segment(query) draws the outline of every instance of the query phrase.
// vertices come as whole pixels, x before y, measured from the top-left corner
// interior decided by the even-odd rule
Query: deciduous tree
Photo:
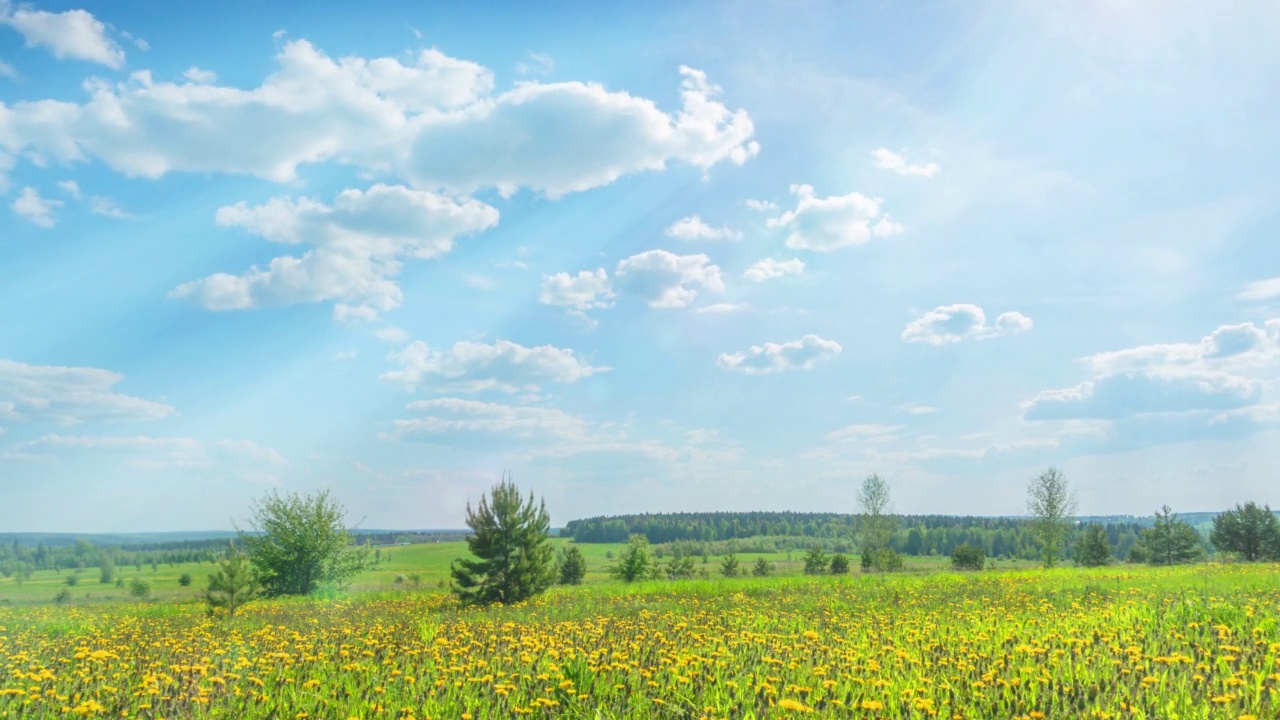
[[[1252,562],[1263,560],[1280,560],[1280,523],[1268,506],[1259,507],[1255,502],[1248,502],[1242,506],[1238,504],[1235,509],[1223,512],[1214,519],[1210,540],[1218,550],[1236,553],[1245,561]]]
[[[1045,567],[1052,567],[1057,564],[1063,553],[1063,547],[1070,530],[1070,518],[1075,513],[1076,501],[1064,475],[1053,466],[1028,483],[1028,510],[1033,520],[1034,531],[1041,550],[1041,557]]]
[[[252,533],[240,532],[240,540],[247,547],[249,559],[257,571],[264,593],[271,596],[309,594],[322,586],[341,587],[371,564],[367,548],[353,544],[353,536],[345,524],[345,509],[326,491],[304,496],[292,492],[283,496],[273,491],[255,503],[250,521]]]

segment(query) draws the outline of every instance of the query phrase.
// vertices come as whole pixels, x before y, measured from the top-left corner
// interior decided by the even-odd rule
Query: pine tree
[[[740,565],[738,560],[734,554],[727,554],[721,562],[721,571],[724,576],[730,578],[737,577],[740,573]]]
[[[1268,506],[1259,507],[1255,502],[1249,502],[1242,506],[1237,505],[1235,509],[1224,512],[1214,518],[1210,540],[1219,551],[1238,553],[1246,562],[1280,559],[1280,523]]]
[[[767,577],[772,573],[773,567],[764,557],[759,557],[753,567],[752,572],[753,576],[758,577]]]
[[[1073,552],[1073,557],[1078,565],[1086,567],[1097,567],[1107,565],[1112,559],[1112,549],[1105,530],[1101,524],[1093,523],[1088,526]]]
[[[824,574],[828,569],[829,562],[827,557],[821,546],[816,544],[810,548],[805,557],[803,573],[807,575],[815,575]]]
[[[1169,506],[1165,505],[1155,516],[1155,525],[1143,531],[1140,540],[1142,547],[1140,551],[1148,563],[1155,565],[1169,565],[1195,562],[1203,553],[1203,547],[1199,535],[1191,525],[1173,515]]]
[[[836,553],[831,557],[830,564],[830,572],[834,575],[841,575],[849,573],[850,565],[848,558],[844,554]]]
[[[235,616],[236,610],[257,597],[260,591],[256,574],[243,555],[237,551],[232,540],[226,558],[221,561],[216,572],[209,575],[205,598],[210,615],[218,608],[226,608],[229,614]]]
[[[563,585],[576,585],[581,584],[585,576],[586,568],[585,558],[580,548],[575,544],[569,544],[562,554],[559,565],[559,583]]]
[[[510,477],[505,475],[503,480],[492,489],[488,498],[482,496],[478,509],[473,511],[469,503],[466,512],[466,523],[473,532],[467,539],[469,550],[478,559],[456,559],[452,566],[453,591],[464,605],[513,604],[527,599],[551,586],[556,578],[553,549],[549,537],[549,516],[543,502],[535,506],[533,494],[523,503],[518,489]]]

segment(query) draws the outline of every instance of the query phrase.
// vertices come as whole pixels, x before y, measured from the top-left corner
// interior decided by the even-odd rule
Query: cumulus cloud
[[[438,392],[473,392],[496,390],[510,393],[521,392],[538,392],[545,383],[570,384],[610,369],[606,367],[593,366],[570,350],[549,345],[526,347],[510,341],[502,340],[490,344],[465,341],[456,343],[446,351],[433,351],[422,341],[415,341],[401,351],[389,353],[388,359],[401,368],[386,373],[381,377],[410,391],[427,384]]]
[[[40,227],[51,228],[56,224],[55,211],[64,205],[62,201],[44,198],[40,194],[35,188],[28,186],[23,188],[19,196],[11,205],[13,211],[30,222]]]
[[[98,368],[34,365],[0,359],[0,420],[15,422],[54,422],[68,425],[86,422],[135,421],[166,418],[174,412],[173,408],[165,404],[113,392],[111,388],[124,379],[120,374]]]
[[[785,229],[788,233],[786,247],[821,252],[829,252],[845,247],[864,244],[874,237],[885,237],[900,233],[904,229],[881,210],[882,200],[853,192],[843,196],[817,197],[811,185],[798,184],[790,186],[790,190],[797,199],[796,208],[767,221],[767,227]]]
[[[46,100],[0,105],[0,147],[13,157],[35,153],[63,163],[97,159],[126,175],[156,178],[175,171],[249,174],[280,182],[295,180],[299,165],[330,161],[355,165],[365,171],[391,174],[417,188],[463,194],[494,187],[506,196],[523,187],[555,197],[608,184],[625,174],[661,170],[674,161],[705,170],[721,162],[741,164],[758,152],[751,119],[744,110],[732,111],[716,99],[720,92],[700,71],[681,67],[681,106],[665,113],[650,100],[585,82],[523,83],[496,94],[491,70],[428,48],[406,63],[394,58],[332,58],[305,41],[286,41],[276,58],[278,68],[257,87],[245,89],[216,84],[199,72],[179,82],[156,81],[148,72],[137,72],[120,84],[95,81],[86,84],[91,97],[84,103]]]
[[[936,176],[941,170],[940,166],[936,163],[917,165],[908,164],[904,157],[885,148],[879,148],[871,152],[876,167],[893,172],[899,175],[930,178]]]
[[[749,308],[749,305],[744,303],[716,303],[704,306],[697,308],[695,312],[702,314],[723,314],[741,311]]]
[[[108,198],[100,196],[94,196],[89,199],[89,205],[91,212],[97,215],[117,219],[132,219],[136,216],[119,207],[115,202]]]
[[[1240,300],[1253,301],[1269,300],[1271,299],[1280,298],[1280,278],[1273,278],[1265,280],[1257,281],[1249,283],[1236,297]]]
[[[997,317],[994,325],[987,325],[984,310],[976,305],[962,303],[937,307],[907,325],[901,335],[902,342],[922,342],[937,346],[973,339],[982,339],[1025,332],[1033,327],[1033,322],[1029,317],[1017,312],[1005,312]]]
[[[670,237],[688,241],[701,240],[740,240],[743,236],[741,232],[728,227],[712,227],[695,214],[678,220],[666,229],[665,234]]]
[[[253,208],[243,203],[221,208],[215,217],[219,226],[238,227],[275,243],[314,246],[301,255],[276,257],[264,268],[255,266],[241,275],[217,274],[178,286],[170,296],[191,300],[213,311],[238,310],[263,306],[339,300],[344,304],[334,312],[338,318],[367,318],[400,305],[402,292],[392,278],[399,273],[403,260],[431,258],[451,251],[457,236],[482,231],[498,223],[498,210],[473,199],[455,199],[431,192],[378,184],[365,191],[350,189],[342,191],[331,206],[309,199],[277,198]]]
[[[827,340],[813,334],[807,334],[798,340],[785,343],[767,343],[763,345],[753,346],[746,352],[720,354],[717,360],[717,366],[724,369],[738,371],[752,375],[759,375],[790,370],[810,370],[817,362],[827,360],[842,352],[842,346],[835,341]]]
[[[1260,327],[1252,323],[1222,326],[1195,343],[1155,344],[1096,354],[1080,360],[1093,376],[1073,387],[1043,391],[1024,405],[1025,417],[1030,420],[1095,419],[1116,420],[1152,414],[1199,413],[1210,415],[1201,423],[1225,422],[1242,413],[1255,415],[1276,373],[1276,363],[1280,358],[1280,320],[1270,320]]]
[[[183,74],[183,78],[192,83],[199,84],[212,84],[216,82],[217,76],[215,72],[203,69],[194,66],[187,69]]]
[[[612,304],[610,299],[614,297],[607,272],[603,269],[592,271],[580,271],[575,277],[566,272],[543,277],[543,285],[539,299],[542,304],[571,307],[578,311],[607,307]]]
[[[766,258],[756,262],[743,273],[744,278],[758,283],[789,275],[799,275],[803,273],[805,268],[805,263],[799,259],[779,260]]]
[[[0,77],[6,77],[12,79],[18,79],[19,75],[15,68],[7,63],[0,61]]]
[[[98,63],[114,69],[124,67],[125,53],[114,41],[107,37],[105,25],[87,11],[78,9],[57,13],[35,10],[24,5],[12,10],[7,2],[0,2],[0,24],[8,25],[23,36],[26,47],[45,47],[58,59],[73,59]]]
[[[663,250],[650,250],[627,258],[619,262],[615,271],[615,280],[620,290],[637,296],[645,300],[651,308],[670,309],[688,306],[697,297],[699,288],[712,292],[722,292],[724,288],[723,278],[719,267],[710,263],[709,257],[703,254],[689,255],[679,255]]]

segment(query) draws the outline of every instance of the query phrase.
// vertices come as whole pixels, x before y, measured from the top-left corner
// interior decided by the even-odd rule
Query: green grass
[[[78,585],[69,588],[64,582],[73,571],[38,571],[20,586],[14,578],[0,578],[0,603],[49,603],[61,590],[69,590],[75,603],[137,601],[129,596],[128,583],[136,577],[150,583],[153,597],[165,601],[195,600],[200,597],[209,574],[216,569],[213,563],[180,563],[173,565],[160,565],[155,572],[146,564],[139,570],[132,566],[117,567],[117,576],[125,578],[125,587],[99,583],[98,567],[89,567],[80,572]],[[405,591],[411,589],[410,576],[419,575],[419,589],[435,589],[448,585],[450,562],[467,554],[466,542],[458,541],[381,547],[382,561],[374,568],[356,577],[348,590],[354,594]],[[774,565],[775,573],[783,577],[802,575],[804,552],[794,551],[790,553],[741,553],[737,555],[741,572],[749,574],[757,558],[763,557]],[[619,554],[626,546],[622,544],[581,544],[587,563],[586,585],[610,581],[606,569],[614,561],[607,556]],[[906,573],[931,573],[949,569],[949,558],[943,556],[904,557]],[[719,577],[721,557],[713,556],[705,563],[696,558],[695,574],[704,570],[712,577]],[[996,567],[1003,570],[1034,567],[1034,563],[1026,561],[998,561]],[[183,573],[192,575],[192,585],[184,588],[178,584]],[[557,549],[572,541],[566,539],[552,539]],[[858,558],[854,555],[850,559],[856,574]],[[397,576],[405,576],[406,583],[396,583]]]

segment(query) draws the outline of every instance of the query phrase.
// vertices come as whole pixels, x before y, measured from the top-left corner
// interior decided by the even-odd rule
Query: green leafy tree
[[[767,561],[764,557],[758,557],[752,569],[752,575],[756,577],[766,577],[772,574],[773,568],[772,564]]]
[[[1173,515],[1169,507],[1165,505],[1155,516],[1155,524],[1142,532],[1139,543],[1143,547],[1139,552],[1150,565],[1169,565],[1190,563],[1196,561],[1203,555],[1204,549],[1199,534],[1191,525]]]
[[[179,585],[183,587],[187,587],[191,585],[192,581],[192,576],[188,573],[184,573],[178,578]]]
[[[580,548],[575,544],[571,544],[566,547],[561,556],[559,566],[559,583],[563,585],[577,585],[582,583],[586,572],[586,560]]]
[[[65,582],[67,586],[76,586],[79,581],[79,576],[74,574],[70,574],[65,578]]]
[[[116,569],[114,561],[109,554],[103,552],[100,562],[100,573],[99,582],[102,584],[109,584],[114,582]]]
[[[985,550],[980,546],[967,543],[961,543],[954,548],[950,558],[953,569],[964,571],[973,571],[982,570],[985,564]]]
[[[209,575],[207,588],[204,596],[210,615],[218,608],[225,608],[233,617],[238,609],[255,598],[261,593],[257,576],[250,563],[246,562],[243,554],[237,551],[232,541],[225,558],[219,563],[217,571]]]
[[[1055,567],[1063,555],[1064,545],[1070,530],[1070,518],[1076,511],[1076,500],[1064,475],[1053,467],[1028,482],[1028,511],[1032,518],[1033,531],[1040,546],[1041,558],[1045,567]]]
[[[1210,540],[1218,550],[1236,553],[1245,561],[1252,562],[1263,560],[1280,560],[1280,523],[1268,506],[1259,507],[1255,502],[1248,502],[1242,506],[1238,504],[1235,509],[1221,513],[1214,519]]]
[[[814,544],[807,552],[804,561],[803,573],[807,575],[816,575],[825,574],[829,568],[829,561],[826,554],[820,545]]]
[[[1098,567],[1107,565],[1111,560],[1113,552],[1105,530],[1101,524],[1091,523],[1086,528],[1081,538],[1074,548],[1073,557],[1077,564],[1086,567]]]
[[[610,575],[615,579],[630,582],[648,579],[655,576],[659,570],[646,536],[638,534],[634,534],[629,537],[627,548],[621,552],[615,564],[609,568]]]
[[[740,573],[740,564],[735,554],[728,554],[723,559],[721,563],[721,572],[725,577],[732,578],[737,577]]]
[[[889,548],[889,543],[896,526],[896,520],[890,513],[890,491],[887,481],[874,473],[865,478],[857,494],[857,500],[860,512],[858,519],[859,540],[861,547],[861,563],[864,570],[888,571],[891,558],[885,551]]]
[[[270,596],[310,594],[322,586],[342,587],[353,577],[370,566],[371,558],[367,548],[353,543],[353,535],[345,526],[345,509],[326,491],[311,495],[269,493],[255,504],[250,522],[253,533],[240,532],[240,540],[247,548],[249,559],[256,569],[264,592]]]
[[[850,570],[850,563],[848,557],[841,553],[836,553],[831,557],[830,564],[830,572],[834,575],[839,575],[848,574]]]
[[[466,523],[473,533],[467,537],[469,551],[476,559],[464,558],[455,560],[451,569],[454,593],[464,605],[514,604],[525,600],[548,589],[556,580],[554,551],[549,536],[549,517],[544,502],[536,503],[531,492],[526,502],[522,500],[519,490],[511,478],[505,474],[503,480],[492,488],[488,497],[482,497],[476,511],[467,503]]]

